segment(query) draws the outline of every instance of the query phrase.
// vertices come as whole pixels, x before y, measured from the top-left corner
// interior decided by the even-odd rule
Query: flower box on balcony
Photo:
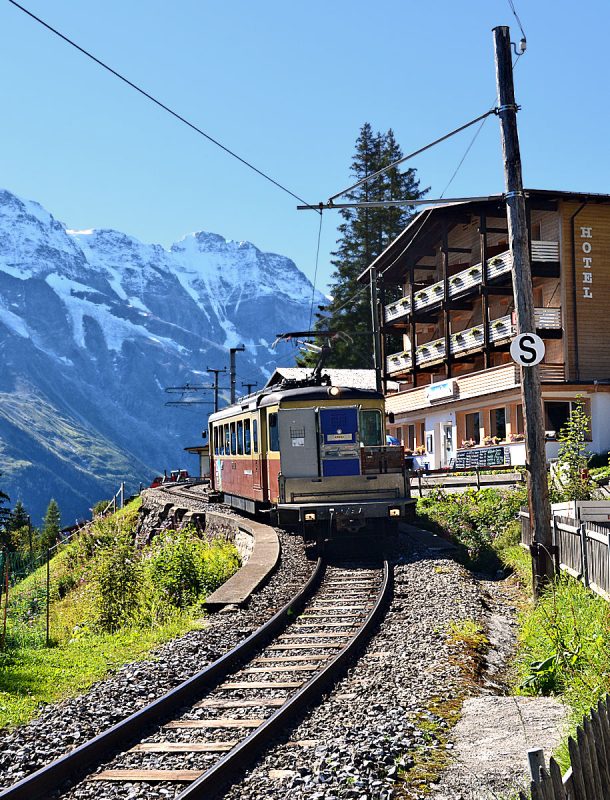
[[[450,279],[450,281],[451,285],[456,286],[457,286],[463,283],[463,279],[459,276],[455,276]]]
[[[480,273],[480,268],[478,267],[474,267],[469,269],[468,273],[471,277],[475,277],[479,275]]]
[[[444,287],[441,285],[436,285],[434,288],[434,292],[438,294],[442,294],[444,290]]]
[[[470,330],[471,335],[476,337],[482,334],[482,330],[480,328],[476,328],[476,327]]]
[[[439,341],[435,343],[435,347],[440,350],[444,349],[444,342],[440,341]]]
[[[495,330],[500,330],[506,327],[506,321],[502,320],[497,320],[493,322],[493,326]]]

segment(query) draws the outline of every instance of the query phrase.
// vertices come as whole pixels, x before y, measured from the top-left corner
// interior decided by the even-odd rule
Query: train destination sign
[[[537,334],[531,333],[521,333],[512,340],[510,347],[510,354],[513,360],[520,365],[526,367],[531,367],[541,362],[544,357],[545,351],[545,346],[543,341]]]

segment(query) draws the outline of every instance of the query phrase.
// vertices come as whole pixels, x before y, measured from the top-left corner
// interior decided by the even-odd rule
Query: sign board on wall
[[[497,466],[510,465],[511,461],[509,447],[498,446],[500,447],[487,447],[475,449],[466,449],[458,450],[456,455],[455,466],[457,470],[462,469],[485,468]]]
[[[426,388],[426,395],[429,402],[433,402],[437,400],[455,397],[456,390],[456,384],[455,380],[448,380],[429,384]]]

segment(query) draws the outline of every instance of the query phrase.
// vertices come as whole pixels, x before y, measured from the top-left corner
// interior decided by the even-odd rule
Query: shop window
[[[416,426],[413,424],[407,426],[406,437],[405,445],[409,450],[414,451],[416,446]]]
[[[382,433],[381,412],[377,410],[361,410],[360,415],[360,441],[365,446],[379,446],[383,444],[382,437]]]
[[[250,420],[246,419],[244,423],[244,451],[246,455],[251,455],[251,443]]]
[[[270,413],[268,422],[269,426],[269,450],[277,452],[279,451],[279,441],[278,418],[277,413]]]
[[[544,408],[545,430],[549,435],[558,436],[562,428],[566,423],[570,414],[570,402],[566,401],[553,401],[551,402],[544,402]]]
[[[401,444],[405,444],[404,440],[403,439],[403,431],[402,427],[397,427],[395,431],[395,436]]]
[[[258,440],[258,423],[257,419],[252,419],[252,429],[253,449],[254,453],[259,453]]]
[[[480,444],[480,412],[475,412],[473,413],[469,413],[465,415],[465,424],[466,440],[472,440],[476,444]]]
[[[502,440],[506,440],[506,409],[503,407],[499,408],[491,409],[490,413],[491,431],[491,436],[500,438]]]
[[[237,422],[237,454],[243,455],[244,449],[243,421],[242,419]]]

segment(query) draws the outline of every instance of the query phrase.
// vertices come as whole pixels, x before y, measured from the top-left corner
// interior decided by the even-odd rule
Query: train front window
[[[259,453],[258,442],[258,427],[257,420],[253,418],[252,423],[253,449],[254,453]]]
[[[269,450],[277,452],[279,451],[279,438],[278,421],[278,417],[277,413],[269,413]]]
[[[243,423],[244,421],[240,420],[237,423],[237,454],[243,455],[244,449]]]
[[[382,437],[382,425],[381,412],[377,410],[360,410],[360,441],[363,446],[380,446],[384,443]]]
[[[246,455],[251,455],[251,445],[250,424],[250,420],[246,419],[244,422],[244,451]]]

